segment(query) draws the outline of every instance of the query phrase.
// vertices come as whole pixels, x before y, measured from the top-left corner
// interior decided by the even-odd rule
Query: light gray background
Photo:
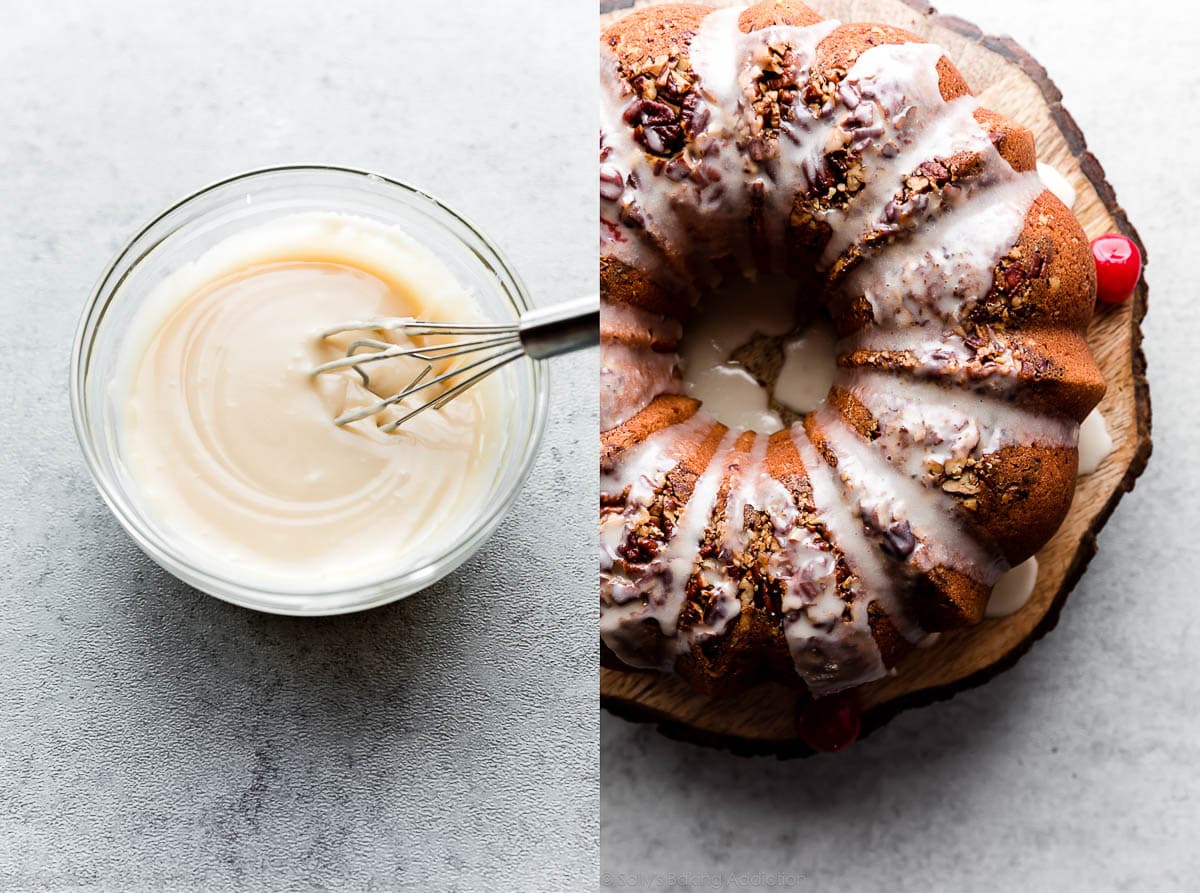
[[[522,504],[481,553],[434,590],[365,615],[310,621],[273,618],[234,608],[183,587],[138,553],[105,509],[86,475],[70,426],[66,386],[70,342],[85,296],[106,263],[136,227],[185,192],[241,169],[291,161],[328,161],[373,169],[419,184],[470,216],[507,251],[540,303],[564,300],[596,287],[595,10],[591,3],[357,2],[352,3],[132,2],[0,3],[0,458],[0,890],[479,889],[495,878],[512,890],[593,889],[596,883],[597,725],[595,605],[596,352],[557,365],[550,431]]]
[[[1195,341],[1197,331],[1195,206],[1200,190],[1196,151],[1200,15],[1193,4],[1165,3],[934,0],[939,9],[972,20],[990,34],[1011,34],[1047,66],[1149,248],[1150,312],[1144,329],[1153,401],[1155,454],[1146,473],[1100,536],[1099,553],[1068,604],[1058,628],[1011,671],[985,686],[940,705],[906,714],[847,753],[804,761],[746,760],[666,740],[650,728],[602,716],[602,868],[618,882],[657,874],[794,873],[806,875],[798,890],[1134,891],[1200,889],[1200,710],[1200,612],[1196,539],[1200,524],[1195,463],[1198,428]]]

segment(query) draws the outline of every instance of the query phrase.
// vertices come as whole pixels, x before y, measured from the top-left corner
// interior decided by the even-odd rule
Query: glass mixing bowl
[[[368,172],[327,166],[289,166],[252,171],[215,183],[174,204],[136,234],[109,265],[87,303],[74,340],[69,387],[74,426],[89,470],[105,502],[134,541],[152,559],[184,582],[226,601],[266,612],[300,615],[336,614],[374,607],[424,589],[454,570],[481,546],[512,507],[536,457],[547,417],[548,384],[545,366],[524,358],[500,371],[513,398],[501,471],[481,501],[477,516],[435,555],[420,557],[384,577],[340,588],[294,590],[272,589],[245,581],[188,553],[187,540],[166,528],[145,502],[123,459],[119,426],[121,407],[109,388],[119,370],[124,339],[139,306],[163,278],[232,234],[281,216],[311,211],[347,212],[398,226],[439,257],[491,320],[512,320],[531,307],[525,286],[497,248],[463,217],[421,190]]]

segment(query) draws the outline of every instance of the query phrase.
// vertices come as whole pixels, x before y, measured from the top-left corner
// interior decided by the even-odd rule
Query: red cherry
[[[1142,262],[1139,250],[1131,240],[1121,234],[1105,234],[1091,241],[1091,249],[1097,269],[1097,297],[1099,301],[1110,304],[1121,304],[1130,298],[1139,280]]]
[[[798,721],[800,736],[813,750],[825,752],[841,751],[855,742],[861,730],[861,710],[856,699],[847,694],[837,694],[813,700],[803,708]]]

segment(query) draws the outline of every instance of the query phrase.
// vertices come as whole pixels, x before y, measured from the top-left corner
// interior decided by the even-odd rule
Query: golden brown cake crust
[[[620,425],[603,433],[601,452],[601,469],[607,469],[622,452],[645,440],[653,434],[668,427],[678,425],[694,416],[700,406],[700,402],[689,397],[673,395],[660,395],[633,417]]]
[[[749,7],[739,16],[738,25],[741,31],[746,32],[763,29],[776,25],[786,25],[799,27],[810,26],[818,23],[822,20],[820,15],[804,4],[790,0],[768,0]]]
[[[602,257],[600,264],[600,278],[602,291],[606,299],[648,311],[674,317],[686,316],[688,301],[679,294],[674,294],[664,286],[656,282],[645,273],[615,258]]]

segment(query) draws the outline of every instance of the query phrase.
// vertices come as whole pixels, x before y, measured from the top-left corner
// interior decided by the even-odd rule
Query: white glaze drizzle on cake
[[[601,430],[607,430],[627,420],[646,406],[658,394],[679,393],[682,387],[678,374],[678,357],[675,352],[658,349],[658,345],[677,345],[682,335],[682,325],[677,321],[623,304],[606,301],[601,304],[600,322],[602,343],[599,377]]]
[[[949,567],[972,579],[990,585],[1006,567],[1003,557],[968,534],[953,512],[949,496],[942,500],[931,497],[929,490],[907,476],[895,473],[890,464],[853,430],[841,414],[824,407],[815,414],[817,424],[838,461],[835,472],[842,482],[847,496],[867,527],[874,532],[884,552],[903,565],[908,563],[913,569],[929,570],[939,566]]]
[[[746,277],[756,273],[748,228],[730,224],[747,219],[752,191],[760,191],[768,244],[778,245],[795,196],[809,188],[809,175],[824,164],[826,129],[806,113],[781,124],[779,137],[762,148],[758,161],[750,158],[746,150],[755,122],[749,97],[769,58],[771,46],[787,45],[799,82],[807,80],[818,44],[839,25],[830,19],[808,27],[774,26],[743,34],[737,23],[743,8],[733,7],[713,12],[704,19],[690,45],[689,54],[708,123],[697,143],[705,158],[701,169],[717,177],[702,188],[696,209],[703,218],[703,228],[713,235],[692,244],[708,258],[733,255]],[[775,258],[774,271],[782,271],[781,258]]]
[[[634,268],[646,268],[652,255],[644,243],[643,228],[631,225],[631,213],[639,213],[631,184],[635,168],[644,163],[642,150],[633,142],[628,129],[621,121],[622,112],[633,97],[632,91],[621,76],[617,60],[613,55],[602,50],[601,66],[600,141],[601,162],[599,187],[601,200],[600,252],[602,257],[612,257]]]
[[[606,300],[601,312],[601,336],[604,341],[634,341],[647,344],[673,344],[678,342],[683,333],[683,326],[679,321],[659,314],[655,314],[629,305]]]
[[[878,550],[868,539],[861,521],[855,516],[828,467],[808,438],[800,423],[789,432],[808,474],[814,505],[829,539],[838,547],[854,578],[848,590],[849,607],[839,595],[836,604],[824,587],[814,594],[797,588],[785,595],[783,630],[798,673],[815,693],[825,694],[852,687],[883,677],[887,671],[869,624],[869,600],[874,597],[887,607],[898,609],[895,583]]]
[[[707,298],[687,328],[681,347],[681,368],[685,384],[683,392],[703,402],[707,412],[726,425],[770,434],[785,426],[770,407],[768,390],[745,367],[731,360],[735,350],[749,344],[756,335],[783,336],[793,329],[796,312],[795,281],[769,276],[734,284],[719,294]]]
[[[1034,590],[1038,574],[1038,562],[1036,557],[1032,557],[1005,572],[996,583],[986,608],[985,616],[989,618],[999,618],[1008,616],[1020,610],[1028,601]]]
[[[833,132],[848,144],[862,139],[862,187],[844,209],[832,209],[825,218],[834,231],[823,253],[820,267],[827,270],[844,252],[870,234],[897,225],[888,213],[898,210],[892,199],[922,162],[966,152],[978,153],[991,144],[972,116],[977,104],[973,96],[963,96],[948,103],[942,100],[936,66],[943,50],[931,44],[889,44],[871,48],[861,54],[841,84],[841,99],[846,102],[848,93],[855,93],[854,103]]]
[[[871,443],[883,453],[888,462],[915,480],[926,477],[933,465],[940,469],[950,463],[981,459],[1005,447],[1021,444],[1061,448],[1074,448],[1078,438],[1078,427],[1073,421],[1026,411],[1005,400],[976,395],[959,388],[950,389],[935,383],[902,379],[875,371],[860,370],[853,374],[842,373],[836,385],[850,393],[870,411],[876,422],[878,434]]]
[[[1080,428],[1079,435],[1079,457],[1078,472],[1080,476],[1095,473],[1112,452],[1114,444],[1108,431],[1105,419],[1099,409],[1094,409],[1085,419]]]
[[[739,432],[728,431],[707,467],[694,483],[690,497],[677,519],[665,548],[633,576],[623,576],[618,568],[615,548],[609,553],[613,539],[602,531],[601,574],[609,574],[609,604],[602,603],[600,628],[602,638],[619,658],[634,666],[646,666],[669,670],[687,645],[686,640],[676,635],[687,586],[693,572],[699,547],[717,498],[724,470],[725,459]],[[627,511],[644,512],[657,488],[647,495],[639,486],[652,480],[661,480],[674,464],[664,466],[661,453],[652,462],[650,475],[644,470],[630,482],[634,486],[627,498]],[[646,621],[654,622],[661,637],[646,629]],[[695,424],[712,426],[711,419],[701,418]],[[649,632],[655,645],[650,645],[644,638]]]
[[[617,499],[628,489],[625,499],[626,509],[622,514],[610,512],[602,518],[601,532],[602,570],[617,560],[617,549],[625,539],[627,533],[639,520],[637,515],[652,499],[662,485],[667,473],[678,464],[680,444],[706,431],[712,424],[703,414],[698,413],[682,424],[661,430],[625,452],[611,468],[602,470],[600,477],[600,493],[602,502]]]
[[[681,387],[677,371],[677,358],[675,354],[657,352],[648,347],[632,347],[625,343],[615,343],[607,346],[603,352],[599,375],[600,399],[600,430],[607,430],[627,420],[649,404],[654,397],[660,394],[677,393]]]
[[[1025,412],[1002,399],[1016,386],[1024,364],[1000,332],[989,331],[986,351],[963,335],[962,322],[992,288],[994,267],[1017,240],[1043,184],[1036,173],[1015,173],[975,119],[975,98],[942,99],[937,68],[943,50],[927,44],[886,44],[862,51],[841,83],[838,99],[816,113],[798,101],[776,136],[748,152],[757,121],[749,98],[773,47],[787,46],[800,84],[806,80],[818,45],[837,25],[829,21],[805,28],[777,26],[743,34],[736,24],[744,6],[707,14],[690,43],[689,56],[697,88],[699,133],[683,166],[656,158],[636,142],[627,113],[636,99],[610,52],[602,59],[601,252],[692,298],[717,284],[724,259],[750,277],[767,268],[780,270],[784,231],[796,195],[811,195],[833,143],[856,145],[862,161],[861,188],[849,201],[817,213],[831,232],[817,266],[837,272],[840,299],[865,298],[872,321],[838,345],[838,352],[877,351],[911,358],[906,374],[844,370],[836,381],[876,416],[880,437],[869,443],[828,405],[815,411],[814,424],[837,467],[831,467],[798,424],[789,431],[812,489],[815,514],[802,513],[791,493],[766,470],[767,437],[759,435],[749,453],[730,452],[741,431],[730,430],[698,479],[672,533],[653,560],[633,570],[618,554],[673,469],[672,444],[694,439],[712,421],[705,413],[659,432],[621,456],[601,480],[606,498],[627,491],[623,509],[602,515],[601,636],[626,664],[667,669],[698,640],[723,633],[741,610],[732,560],[748,547],[747,515],[765,513],[775,534],[766,573],[783,584],[782,626],[799,675],[818,695],[858,685],[888,673],[870,626],[869,605],[877,602],[903,637],[914,644],[926,638],[901,593],[916,575],[943,566],[990,586],[1007,567],[1000,553],[968,531],[950,494],[928,484],[929,469],[983,457],[1011,444],[1075,447],[1076,423]],[[601,363],[613,376],[601,414],[607,421],[628,419],[649,401],[653,385],[622,368],[645,360],[604,342]],[[903,191],[920,164],[967,152],[979,157],[979,174],[920,199]],[[729,479],[717,560],[698,556],[725,478]],[[689,582],[710,596],[704,621],[679,629]],[[767,233],[757,252],[747,225],[753,192]],[[842,275],[837,267],[852,248],[863,256]],[[838,587],[838,560],[850,571],[845,585]],[[666,374],[654,359],[648,376],[660,381]]]
[[[842,356],[856,352],[885,353],[897,358],[912,359],[906,373],[911,377],[948,383],[981,394],[1012,395],[1020,385],[1024,364],[1020,351],[1012,346],[1003,332],[989,331],[990,339],[977,347],[970,345],[960,332],[952,330],[946,331],[930,326],[915,326],[906,329],[884,330],[868,326],[839,343]]]
[[[898,328],[913,338],[925,325],[931,328],[925,335],[940,342],[945,327],[961,320],[992,289],[994,265],[1017,240],[1029,207],[1043,189],[1033,174],[1015,174],[989,143],[981,152],[985,157],[988,170],[1008,170],[1009,176],[999,175],[998,182],[971,192],[971,214],[947,213],[927,222],[906,240],[889,246],[890,251],[877,253],[862,263],[847,277],[844,293],[864,296],[871,306],[875,325],[887,331],[888,344],[894,344]]]
[[[770,408],[767,390],[744,366],[719,359],[720,351],[695,350],[684,354],[684,363],[691,367],[685,374],[685,393],[703,401],[706,410],[724,424],[769,434],[782,428],[783,424],[778,415]]]
[[[1064,175],[1052,165],[1038,161],[1037,166],[1037,173],[1046,188],[1058,197],[1066,207],[1072,208],[1076,199],[1076,192],[1074,188]]]
[[[774,399],[794,412],[803,413],[814,410],[824,402],[836,376],[836,340],[832,327],[828,322],[819,320],[806,327],[799,335],[787,342],[784,348],[784,360],[772,391]]]

